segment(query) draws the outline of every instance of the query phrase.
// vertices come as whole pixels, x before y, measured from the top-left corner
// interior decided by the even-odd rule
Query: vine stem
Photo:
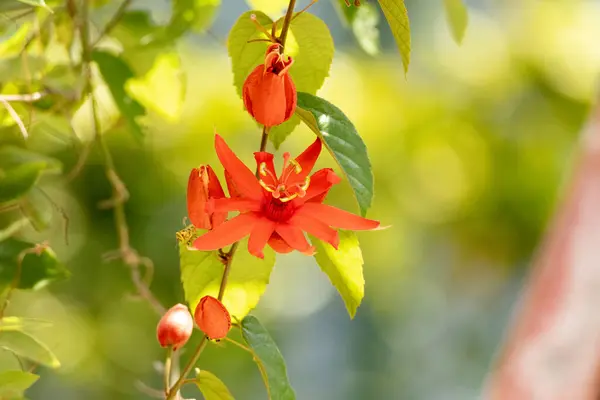
[[[92,74],[91,64],[93,46],[90,42],[89,25],[89,2],[85,0],[81,2],[81,8],[78,15],[80,39],[82,46],[82,57],[85,82],[85,92],[90,100],[92,113],[94,137],[100,147],[104,160],[106,176],[112,187],[113,197],[99,205],[103,208],[113,208],[119,243],[119,249],[114,257],[109,255],[106,259],[120,258],[129,267],[131,278],[140,296],[145,299],[158,314],[162,315],[166,310],[151,292],[140,271],[140,265],[144,266],[151,272],[153,264],[148,258],[140,257],[130,245],[129,238],[129,229],[124,208],[124,203],[129,197],[126,187],[117,173],[112,155],[101,131],[97,107],[97,102],[93,93]]]
[[[170,386],[170,379],[172,371],[172,363],[173,347],[169,346],[167,350],[167,351],[164,368],[164,378],[163,376],[164,381],[165,395],[167,394],[166,392]]]
[[[282,48],[284,48],[289,28],[294,12],[294,11],[296,0],[290,0],[286,14],[284,20],[282,27],[282,31],[279,38],[279,44],[280,42]]]

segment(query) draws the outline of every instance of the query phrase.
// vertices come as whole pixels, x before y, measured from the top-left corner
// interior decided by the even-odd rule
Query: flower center
[[[310,177],[306,176],[303,180],[299,175],[302,171],[301,165],[294,159],[290,159],[290,154],[286,152],[284,155],[284,164],[280,179],[268,168],[265,162],[260,163],[259,168],[259,174],[263,177],[268,177],[271,183],[267,183],[264,178],[259,179],[259,183],[267,192],[271,193],[272,198],[277,200],[282,203],[288,202],[297,197],[305,197],[306,191],[310,184]]]

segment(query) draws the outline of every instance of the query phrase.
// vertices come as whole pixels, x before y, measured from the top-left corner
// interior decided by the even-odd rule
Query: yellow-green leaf
[[[405,72],[407,74],[410,62],[411,40],[409,19],[407,10],[405,5],[404,0],[378,0],[387,21],[390,27],[400,52]]]
[[[358,240],[355,234],[350,231],[339,231],[340,238],[340,242],[337,250],[327,243],[313,237],[311,237],[311,242],[316,248],[315,259],[323,271],[329,278],[334,287],[338,290],[345,304],[351,318],[354,318],[357,309],[361,302],[364,295],[363,258]]]
[[[460,44],[462,42],[468,23],[468,14],[467,9],[462,0],[444,0],[445,7],[447,20],[452,34],[456,42]]]
[[[129,79],[126,85],[126,90],[134,96],[141,104],[157,113],[170,121],[177,121],[181,112],[185,94],[185,77],[181,68],[179,56],[175,53],[160,54],[156,59],[154,65],[145,77]]]
[[[17,370],[6,371],[0,372],[0,399],[16,399],[21,397],[24,391],[32,385],[38,380],[39,376],[29,372]]]
[[[288,6],[289,0],[247,0],[247,2],[251,8],[255,10],[259,10],[264,13],[275,17],[279,16],[285,12]]]
[[[32,336],[22,331],[0,331],[0,347],[7,349],[17,355],[52,368],[56,368],[60,367],[60,363],[53,353],[47,347]]]
[[[240,320],[250,312],[256,305],[264,292],[269,281],[270,275],[275,262],[275,255],[272,249],[264,248],[264,259],[260,259],[251,255],[247,249],[248,239],[241,241],[233,259],[223,302],[232,316]],[[224,267],[216,252],[204,252],[189,249],[184,243],[179,243],[180,256],[181,278],[183,285],[185,297],[191,310],[195,310],[200,299],[204,296],[209,295],[217,297],[223,274]]]
[[[379,53],[380,49],[380,38],[378,26],[380,18],[376,7],[371,3],[363,3],[360,7],[352,6],[348,7],[343,0],[335,0],[334,3],[336,9],[345,26],[351,28],[356,39],[361,48],[369,55],[375,55]]]
[[[4,317],[0,320],[0,331],[30,331],[48,327],[51,326],[51,322],[45,320],[32,318],[26,318],[14,316],[10,316]]]
[[[225,384],[217,377],[213,374],[205,370],[201,370],[197,375],[195,381],[205,400],[235,400],[231,394]]]

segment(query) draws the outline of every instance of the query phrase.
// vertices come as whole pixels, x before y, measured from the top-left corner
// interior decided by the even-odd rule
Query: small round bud
[[[174,351],[186,344],[192,333],[193,329],[193,320],[187,307],[182,304],[177,304],[166,312],[160,320],[157,326],[157,337],[158,341],[162,347],[172,346]]]
[[[194,314],[194,319],[199,328],[204,332],[209,339],[221,339],[226,336],[231,327],[231,321],[230,314],[222,303],[216,298],[209,296],[205,296],[199,302]]]

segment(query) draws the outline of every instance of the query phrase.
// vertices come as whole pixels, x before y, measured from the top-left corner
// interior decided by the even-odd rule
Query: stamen
[[[298,193],[295,193],[287,197],[281,198],[279,198],[280,201],[284,203],[288,202],[298,197]]]
[[[288,161],[291,164],[295,167],[295,171],[297,175],[298,174],[302,171],[302,167],[301,166],[297,161],[296,159],[292,159]]]
[[[266,35],[270,40],[271,41],[276,42],[275,38],[272,36],[270,32],[259,23],[257,18],[255,14],[251,14],[250,18],[255,25],[257,26],[258,30]]]
[[[258,181],[261,186],[262,187],[268,192],[273,193],[275,192],[275,188],[270,185],[268,185],[261,179]]]
[[[261,162],[259,166],[259,171],[260,175],[265,176],[267,176],[266,167],[266,162]]]

